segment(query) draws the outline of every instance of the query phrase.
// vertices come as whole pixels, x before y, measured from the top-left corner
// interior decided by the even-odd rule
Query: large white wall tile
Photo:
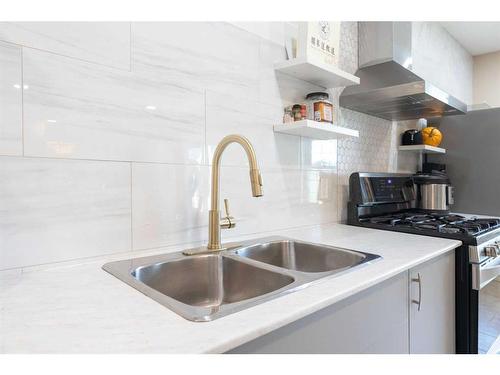
[[[133,22],[132,27],[132,70],[153,76],[162,83],[183,86],[187,85],[200,90],[206,89],[244,97],[258,97],[259,38],[230,24],[211,22]]]
[[[244,234],[264,232],[270,232],[279,229],[333,222],[337,220],[337,175],[331,171],[279,169],[262,170],[264,196],[257,198],[252,197],[248,169],[239,167],[223,167],[221,174],[221,203],[224,198],[229,198],[231,213],[236,219],[236,228],[222,231],[223,238]]]
[[[0,252],[0,269],[5,269],[59,261],[130,250],[131,227],[130,218],[130,165],[126,163],[35,159],[12,157],[0,157]]]
[[[208,215],[208,166],[192,166],[133,163],[132,170],[132,197],[133,219],[133,250],[143,249],[181,243],[200,241],[206,238]]]
[[[337,220],[336,204],[337,196],[336,183],[336,174],[329,171],[310,170],[306,171],[286,169],[266,170],[262,171],[264,186],[264,197],[254,199],[251,194],[248,169],[244,167],[221,167],[221,211],[224,197],[229,199],[232,215],[236,217],[237,225],[234,229],[222,231],[223,237],[227,238],[243,234],[269,232],[278,229],[329,222]],[[133,170],[133,227],[134,249],[142,249],[180,243],[207,241],[208,235],[208,211],[210,207],[209,167],[190,167],[134,163]]]
[[[21,47],[6,43],[0,42],[0,155],[22,155],[22,92],[23,88],[22,77],[22,62]]]
[[[288,26],[286,22],[259,22],[252,21],[248,22],[230,22],[231,24],[249,32],[262,38],[262,39],[270,41],[279,44],[283,45],[284,44],[287,27]]]
[[[336,172],[337,162],[337,140],[320,140],[303,137],[301,145],[302,165],[302,169],[335,169]]]
[[[217,145],[223,137],[229,134],[239,134],[248,138],[253,145],[256,152],[259,164],[262,168],[279,167],[300,168],[300,137],[274,133],[272,125],[282,123],[282,106],[265,104],[242,98],[207,91],[206,98],[206,131],[207,161],[211,163],[213,154]],[[246,154],[239,145],[230,145],[222,159],[223,165],[243,166],[248,165]]]
[[[202,159],[204,139],[204,93],[195,93],[179,86],[170,86],[161,84],[152,79],[135,74],[30,49],[24,49],[24,81],[30,88],[24,92],[24,119],[25,155],[109,160],[185,163],[200,163]]]
[[[62,55],[123,69],[130,70],[130,23],[126,22],[0,22],[0,39],[25,46],[36,48]]]

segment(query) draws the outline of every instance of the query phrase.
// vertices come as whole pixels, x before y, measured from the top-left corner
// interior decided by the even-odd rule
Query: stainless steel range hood
[[[412,70],[412,27],[411,22],[358,22],[359,42],[359,68],[355,75],[360,77],[360,85],[347,87],[340,96],[340,106],[389,120],[405,120],[423,118],[440,117],[450,115],[464,114],[468,111],[466,104],[433,85],[416,74]]]

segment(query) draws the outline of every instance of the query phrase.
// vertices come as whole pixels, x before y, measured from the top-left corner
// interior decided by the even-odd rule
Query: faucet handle
[[[225,209],[226,217],[230,217],[229,208],[229,201],[228,199],[224,199],[224,203]]]
[[[229,203],[228,199],[224,199],[225,212],[226,216],[220,220],[220,227],[223,229],[230,229],[235,227],[236,226],[236,222],[234,218],[230,215],[229,208]]]

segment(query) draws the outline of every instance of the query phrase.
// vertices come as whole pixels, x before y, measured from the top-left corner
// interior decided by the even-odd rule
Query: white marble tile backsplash
[[[0,155],[14,155],[0,158],[0,270],[125,251],[206,240],[211,156],[216,145],[227,134],[238,133],[248,137],[255,147],[264,178],[264,198],[251,198],[246,157],[238,145],[231,145],[224,155],[221,176],[221,198],[230,198],[232,211],[238,222],[236,229],[223,232],[223,239],[245,234],[261,235],[279,229],[338,221],[345,217],[347,178],[351,171],[412,169],[414,160],[400,158],[396,150],[401,129],[397,124],[338,108],[339,89],[330,91],[340,125],[360,130],[360,138],[355,140],[319,141],[273,133],[272,125],[281,122],[283,106],[301,100],[306,93],[321,88],[287,76],[275,74],[274,62],[285,59],[284,44],[276,42],[281,25],[259,25],[258,36],[246,25],[188,22],[184,23],[78,24],[51,23],[46,25],[0,24],[0,39],[13,43],[0,42],[0,100],[9,111],[0,114]],[[342,26],[340,66],[353,73],[357,66],[357,22],[343,22]],[[14,77],[25,89],[10,90],[9,85]],[[123,45],[127,40],[130,46],[123,52]],[[96,40],[95,45],[89,46],[89,40]]]
[[[142,163],[132,163],[132,212],[133,246],[134,250],[151,248],[174,244],[200,241],[205,238],[207,233],[208,213],[209,171],[207,166],[194,166]]]
[[[259,54],[260,38],[227,23],[213,22],[133,22],[132,27],[132,71],[150,76],[161,84],[176,85],[183,87],[190,87],[196,90],[210,90],[243,98],[258,98],[259,76]]]
[[[247,137],[253,145],[258,156],[261,168],[279,167],[300,168],[300,137],[282,134],[274,134],[272,124],[282,123],[283,110],[281,106],[273,105],[235,96],[219,94],[207,90],[206,97],[206,147],[207,163],[211,164],[213,154],[217,145],[223,137],[229,134],[241,134]],[[248,165],[247,157],[239,145],[230,145],[222,160],[222,165],[243,166]]]
[[[84,159],[156,162],[197,164],[202,162],[204,142],[204,112],[205,106],[203,93],[194,93],[179,86],[168,86],[134,73],[101,66],[31,49],[25,49],[23,56],[24,81],[30,88],[24,92],[24,119],[25,155],[40,157],[62,157]]]
[[[126,163],[106,163],[94,161],[61,160],[13,157],[0,157],[0,269],[6,269],[100,255],[131,250],[130,166]]]
[[[263,187],[264,195],[259,198],[252,198],[248,169],[237,167],[224,167],[221,173],[221,200],[225,198],[229,199],[232,213],[237,219],[237,226],[232,230],[223,231],[222,239],[243,234],[269,232],[279,229],[303,226],[322,223],[335,222],[337,218],[336,206],[337,186],[336,182],[337,176],[335,171],[279,169],[266,169],[262,171]]]
[[[275,44],[283,45],[285,38],[289,29],[296,30],[298,27],[291,22],[229,22],[232,24],[240,28],[258,36],[265,40],[271,41]]]
[[[20,45],[47,51],[70,57],[126,70],[130,70],[130,22],[0,22],[0,39]]]
[[[337,178],[336,171],[279,169],[262,169],[264,197],[253,198],[251,193],[248,167],[221,167],[221,207],[224,197],[230,201],[231,213],[237,220],[236,228],[222,231],[223,239],[251,233],[258,233],[281,229],[336,221]],[[134,163],[132,173],[132,185],[133,239],[134,250],[145,249],[175,244],[202,241],[207,241],[208,212],[210,205],[209,166],[180,166],[157,164]]]
[[[22,54],[21,47],[8,43],[0,42],[0,155],[22,155],[23,150],[22,131],[22,96],[23,92],[22,65]]]

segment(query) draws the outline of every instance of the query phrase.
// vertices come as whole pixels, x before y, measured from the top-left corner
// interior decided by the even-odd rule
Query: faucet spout
[[[263,196],[262,185],[262,180],[261,175],[259,169],[251,169],[250,172],[250,177],[252,192],[253,197],[261,197]]]
[[[209,240],[207,248],[211,250],[221,250],[222,248],[220,237],[220,213],[219,209],[220,199],[220,163],[222,155],[227,146],[232,143],[237,143],[241,145],[246,153],[248,159],[250,170],[250,180],[253,197],[260,197],[263,195],[262,186],[262,179],[258,165],[255,152],[252,145],[247,138],[240,135],[228,135],[222,139],[216,148],[213,157],[212,165],[211,190],[211,209],[209,212]]]

